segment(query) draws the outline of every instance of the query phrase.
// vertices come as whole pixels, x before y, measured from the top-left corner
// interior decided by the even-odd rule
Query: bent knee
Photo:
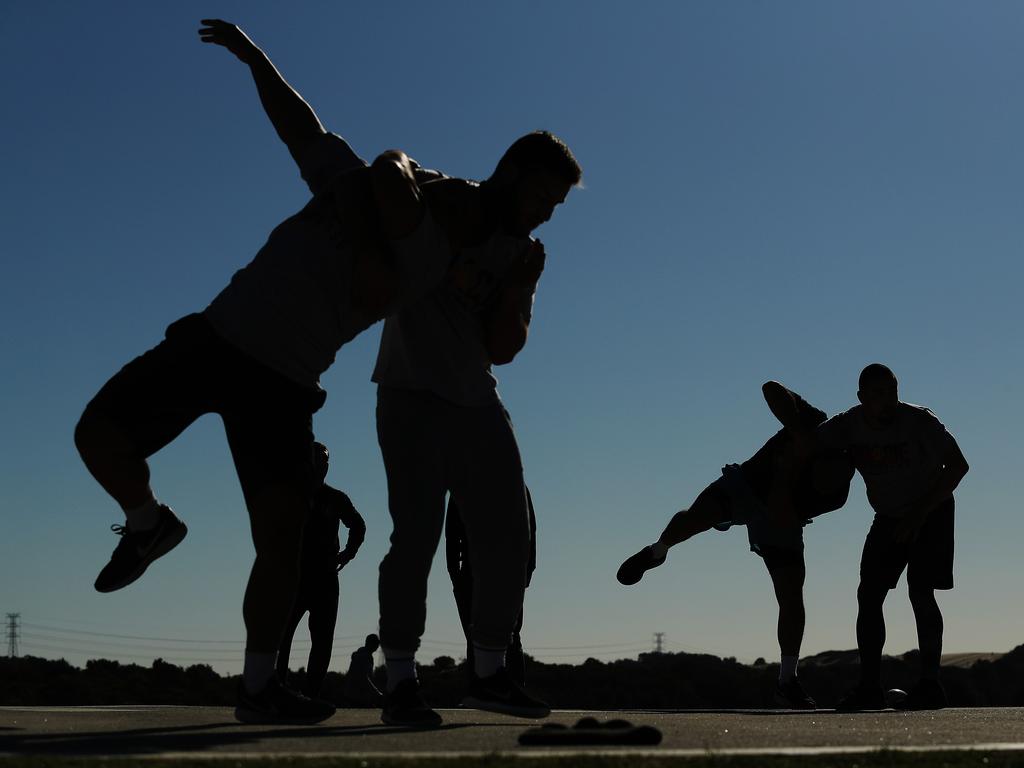
[[[108,418],[91,407],[87,407],[80,418],[75,427],[73,437],[75,445],[80,455],[84,458],[100,453],[109,453],[113,452],[122,453],[133,451],[134,447],[127,435]]]

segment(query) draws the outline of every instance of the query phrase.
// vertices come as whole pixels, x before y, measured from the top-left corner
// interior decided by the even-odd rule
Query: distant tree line
[[[770,707],[778,666],[760,661],[751,666],[709,655],[648,653],[636,659],[603,662],[590,658],[580,665],[547,664],[528,658],[527,674],[530,688],[556,708],[601,709],[725,709]],[[149,667],[106,660],[91,660],[81,669],[66,662],[30,657],[0,658],[0,706],[149,704],[233,706],[239,678],[220,675],[206,664],[183,668],[157,658]],[[944,667],[942,678],[951,706],[1024,706],[1024,645],[995,660],[977,662],[968,668]],[[856,651],[826,652],[802,661],[799,673],[804,685],[822,707],[830,707],[858,680]],[[418,669],[427,696],[433,706],[455,707],[466,691],[467,671],[451,657],[443,656]],[[900,657],[886,657],[882,666],[885,686],[910,689],[917,677],[917,653],[912,652]],[[329,672],[323,694],[345,707],[342,674]],[[298,670],[288,682],[299,686],[304,671]],[[378,684],[383,686],[383,668],[375,672]]]

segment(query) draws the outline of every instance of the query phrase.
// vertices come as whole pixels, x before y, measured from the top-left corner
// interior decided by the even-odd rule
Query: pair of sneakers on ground
[[[142,530],[132,530],[128,525],[112,525],[110,529],[121,538],[108,563],[101,571],[94,584],[97,591],[107,593],[126,587],[142,576],[150,564],[179,544],[187,533],[187,527],[166,505],[159,505],[157,520],[152,527]],[[254,694],[247,692],[243,684],[239,683],[235,715],[238,720],[245,723],[260,723],[309,724],[323,721],[335,713],[335,706],[329,702],[310,698],[287,688],[274,675],[260,692]]]
[[[548,717],[551,708],[544,702],[532,696],[510,676],[503,666],[493,675],[483,678],[474,676],[469,691],[460,703],[460,707],[480,710],[518,717],[538,719]],[[442,725],[442,717],[423,700],[418,681],[414,677],[402,681],[390,692],[386,694],[381,719],[385,724],[414,728],[432,728]]]

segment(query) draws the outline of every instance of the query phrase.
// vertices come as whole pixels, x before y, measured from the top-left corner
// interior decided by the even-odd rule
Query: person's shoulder
[[[912,420],[916,423],[931,424],[936,424],[942,427],[942,423],[935,413],[928,407],[920,405],[901,401],[899,405],[901,415]]]
[[[462,244],[478,242],[485,237],[483,200],[479,183],[454,177],[446,177],[424,183],[421,188],[431,213],[453,241]]]
[[[846,410],[837,413],[826,420],[825,425],[849,424],[854,422],[861,417],[862,405],[858,404]]]

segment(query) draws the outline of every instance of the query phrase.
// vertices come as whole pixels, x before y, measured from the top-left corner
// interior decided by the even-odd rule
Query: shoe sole
[[[409,729],[430,729],[440,727],[443,723],[441,716],[437,715],[437,720],[407,721],[390,717],[386,712],[382,712],[380,720],[387,725],[401,727]]]
[[[511,716],[530,719],[542,719],[548,717],[551,711],[549,707],[524,707],[495,701],[479,699],[468,695],[460,704],[461,708],[473,709]]]
[[[809,706],[805,704],[796,704],[780,697],[775,697],[774,700],[775,704],[781,708],[790,710],[809,711],[814,711],[818,709],[816,703]]]
[[[665,563],[665,558],[658,562],[637,566],[639,573],[633,572],[633,567],[627,567],[628,560],[623,564],[617,572],[616,577],[619,583],[625,586],[631,586],[640,582],[646,572],[655,568],[659,567]]]
[[[140,566],[125,579],[114,585],[102,588],[98,584],[93,584],[97,592],[104,593],[114,592],[131,584],[142,576],[150,564],[175,548],[187,535],[187,527],[184,523],[180,523],[180,528],[166,538],[157,546],[140,562]]]
[[[237,721],[246,724],[262,725],[273,724],[302,725],[317,724],[334,716],[336,709],[327,714],[314,716],[286,716],[276,713],[270,713],[236,706],[234,714]]]

